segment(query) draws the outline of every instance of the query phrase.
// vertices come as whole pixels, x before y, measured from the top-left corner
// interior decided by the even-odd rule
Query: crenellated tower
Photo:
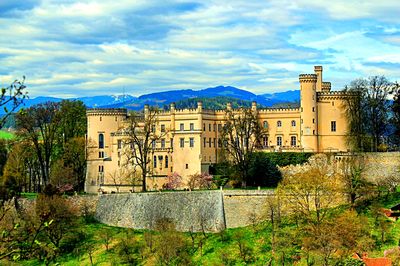
[[[301,144],[305,151],[311,151],[318,152],[318,141],[317,137],[318,133],[318,129],[317,96],[316,94],[318,77],[316,74],[299,74],[301,100],[300,104],[301,129],[300,135],[301,139]]]

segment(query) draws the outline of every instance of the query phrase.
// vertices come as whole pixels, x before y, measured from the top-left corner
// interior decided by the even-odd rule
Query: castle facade
[[[301,100],[299,108],[276,108],[259,109],[254,101],[251,108],[256,114],[260,124],[269,132],[262,138],[260,150],[268,152],[285,152],[289,151],[306,152],[336,152],[349,150],[346,144],[347,123],[343,108],[344,100],[347,94],[337,91],[331,91],[331,82],[323,82],[322,76],[323,72],[322,66],[314,66],[314,74],[299,74]],[[157,111],[156,132],[165,133],[158,141],[153,143],[150,159],[151,176],[148,176],[147,185],[148,190],[159,189],[166,181],[166,176],[174,172],[178,173],[185,180],[191,175],[197,173],[208,172],[209,166],[219,162],[221,151],[219,140],[226,116],[226,110],[204,110],[200,101],[196,109],[176,109],[172,102],[168,111]],[[135,189],[131,184],[129,173],[124,155],[124,138],[123,129],[126,125],[126,119],[129,115],[126,109],[87,109],[88,124],[87,137],[87,165],[86,192],[111,191],[127,191]],[[149,106],[145,106],[144,113],[149,112]],[[229,103],[225,109],[233,109]]]

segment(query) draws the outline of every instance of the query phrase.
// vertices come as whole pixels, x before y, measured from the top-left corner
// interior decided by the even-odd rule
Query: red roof
[[[392,266],[392,262],[390,258],[362,258],[362,260],[366,265],[367,266]]]

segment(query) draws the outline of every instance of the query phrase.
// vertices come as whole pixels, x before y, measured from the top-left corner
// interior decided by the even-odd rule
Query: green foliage
[[[271,160],[267,153],[259,152],[255,152],[252,156],[249,173],[246,181],[246,185],[255,187],[257,186],[272,187],[276,187],[281,179],[281,174],[276,165]]]
[[[277,165],[281,167],[290,165],[294,165],[306,163],[308,160],[314,153],[298,152],[300,153],[294,152],[284,152],[276,153],[270,152],[272,153],[265,153],[265,157],[270,159],[268,160],[270,160],[272,164]]]
[[[252,103],[251,101],[243,100],[242,100],[235,98],[224,96],[216,96],[218,97],[206,98],[201,97],[199,98],[193,98],[182,100],[176,102],[176,108],[180,109],[189,108],[197,108],[197,102],[201,101],[203,104],[203,108],[206,109],[226,109],[227,103],[232,103],[232,108],[247,107],[245,108],[251,107]],[[258,104],[258,107],[262,108],[262,106]],[[169,106],[165,106],[166,109]]]

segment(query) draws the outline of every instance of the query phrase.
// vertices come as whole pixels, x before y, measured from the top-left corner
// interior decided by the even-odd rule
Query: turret
[[[322,92],[330,92],[331,90],[331,82],[322,82]]]
[[[198,101],[197,104],[198,121],[198,127],[196,128],[201,129],[203,128],[203,118],[202,116],[203,106],[201,101]]]
[[[316,74],[300,74],[299,77],[300,84],[301,104],[301,130],[300,134],[301,138],[301,144],[305,150],[312,150],[316,152],[318,151],[318,141],[317,143],[318,128],[317,123],[318,123],[316,90],[318,77]]]
[[[149,106],[150,105],[146,104],[144,106],[144,116],[146,120],[149,114]]]
[[[226,109],[229,111],[233,110],[232,109],[232,103],[228,102],[227,105]]]
[[[175,130],[175,104],[174,102],[170,104],[170,108],[171,122],[170,130],[173,131]]]
[[[316,87],[316,91],[318,92],[322,91],[322,82],[323,78],[322,77],[323,67],[321,66],[314,66],[314,70],[315,74],[317,77]]]
[[[251,108],[254,115],[257,115],[257,105],[256,101],[253,101],[252,104]]]

